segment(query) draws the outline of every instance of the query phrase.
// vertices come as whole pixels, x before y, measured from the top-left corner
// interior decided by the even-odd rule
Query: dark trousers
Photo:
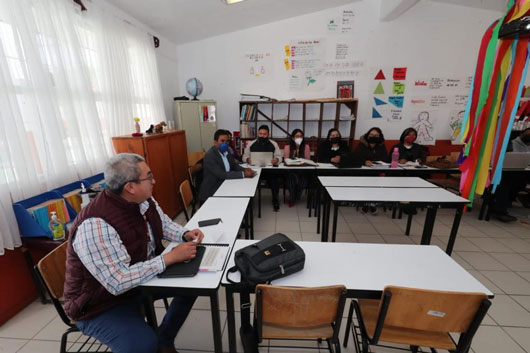
[[[141,305],[141,298],[136,298],[114,307],[93,318],[87,320],[77,321],[76,324],[83,334],[91,336],[110,347],[113,353],[156,353],[159,346],[173,346],[175,338],[179,330],[184,323],[195,301],[196,296],[179,296],[174,297],[162,322],[157,333],[146,323],[140,309]]]
[[[308,184],[308,179],[306,175],[303,175],[292,172],[289,172],[286,177],[286,182],[289,192],[290,202],[295,202],[300,199],[303,191],[307,188]]]
[[[500,183],[496,189],[494,196],[493,211],[499,213],[506,213],[508,208],[511,208],[512,202],[516,197],[519,192],[525,188],[529,180],[524,175],[509,173],[503,173],[503,175]]]
[[[273,202],[273,204],[279,204],[279,184],[278,179],[276,176],[272,175],[266,175],[264,178],[269,186],[271,190]]]

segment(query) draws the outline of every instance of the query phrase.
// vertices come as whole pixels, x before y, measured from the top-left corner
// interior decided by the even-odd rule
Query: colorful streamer
[[[486,187],[492,186],[494,191],[501,179],[504,156],[520,99],[529,59],[529,38],[517,38],[498,39],[499,28],[504,24],[530,14],[530,0],[511,0],[507,3],[509,9],[504,17],[494,22],[486,31],[481,42],[477,63],[471,86],[460,136],[460,140],[465,143],[463,154],[465,158],[460,166],[462,173],[460,189],[462,196],[468,198],[472,204],[475,194],[482,195]]]

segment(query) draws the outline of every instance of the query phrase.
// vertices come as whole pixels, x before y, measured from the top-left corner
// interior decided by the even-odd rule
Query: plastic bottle
[[[399,149],[396,147],[395,147],[392,154],[391,168],[398,168],[399,154]]]
[[[80,194],[82,199],[81,205],[81,209],[88,205],[90,202],[89,194],[86,189],[83,183],[81,183],[81,190]]]
[[[51,220],[50,220],[49,224],[50,232],[51,230],[53,236],[53,240],[63,240],[65,237],[65,232],[64,227],[62,223],[58,218],[55,211],[52,211],[50,215]]]

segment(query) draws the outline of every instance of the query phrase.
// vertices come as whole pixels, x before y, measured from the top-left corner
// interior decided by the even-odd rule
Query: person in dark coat
[[[326,140],[319,146],[318,151],[318,162],[325,163],[340,163],[342,156],[343,156],[349,153],[348,147],[346,143],[341,140],[341,135],[338,129],[333,128],[328,131]]]
[[[211,196],[213,196],[224,180],[229,179],[250,178],[255,175],[254,171],[249,168],[243,168],[237,164],[232,156],[228,152],[228,147],[229,135],[226,130],[220,129],[214,133],[214,144],[205,155],[203,165],[203,178],[199,192],[199,202],[203,203]]]
[[[374,161],[381,161],[388,162],[388,153],[385,146],[385,142],[383,134],[380,128],[376,127],[372,127],[368,132],[361,136],[360,141],[354,153],[362,165],[368,166],[372,166]]]
[[[416,162],[424,164],[426,160],[425,155],[423,149],[419,144],[415,143],[417,136],[417,131],[413,128],[408,128],[403,131],[400,137],[400,142],[391,148],[389,152],[389,160],[391,160],[393,151],[397,147],[399,151],[399,163],[403,164],[409,161]]]

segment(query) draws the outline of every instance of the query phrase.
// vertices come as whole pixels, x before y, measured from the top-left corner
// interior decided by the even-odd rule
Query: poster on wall
[[[342,14],[341,31],[344,34],[352,32],[353,24],[355,15],[354,14],[353,10],[343,10]]]
[[[324,70],[323,65],[325,54],[325,44],[322,38],[315,39],[291,40],[288,45],[284,46],[285,55],[284,62],[285,69],[289,72],[289,90],[294,91],[316,91],[324,89]]]
[[[377,67],[371,68],[372,92],[373,97],[372,110],[372,118],[383,118],[389,122],[401,122],[403,119],[403,111],[405,98],[407,71],[407,67]]]
[[[418,110],[410,112],[411,118],[410,126],[414,128],[417,132],[417,138],[416,143],[423,145],[434,145],[436,141],[435,124],[437,119],[438,111],[434,110]]]
[[[272,69],[273,67],[272,56],[270,52],[260,52],[256,53],[247,53],[244,57],[245,63],[244,67],[246,71],[245,76],[251,80],[268,80],[272,78]]]
[[[450,113],[449,122],[451,138],[451,143],[454,144],[461,144],[461,140],[460,142],[459,137],[461,131],[463,118],[464,116],[465,110],[452,110]]]

